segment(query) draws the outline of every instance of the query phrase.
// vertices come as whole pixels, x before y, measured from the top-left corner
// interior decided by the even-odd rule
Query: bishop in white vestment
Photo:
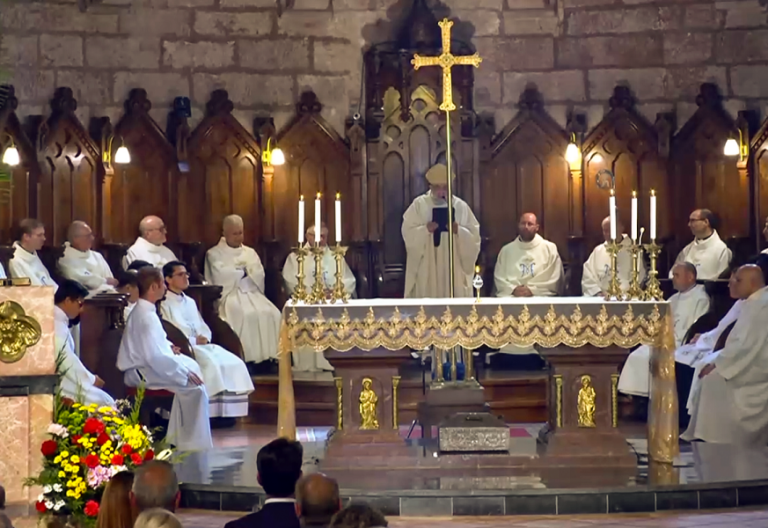
[[[728,269],[732,257],[732,253],[721,239],[712,224],[716,220],[714,215],[710,210],[702,209],[692,212],[689,218],[689,226],[695,238],[678,254],[675,263],[684,262],[689,262],[696,266],[699,280],[715,280]]]
[[[254,249],[243,244],[243,219],[235,214],[225,218],[223,226],[223,236],[217,245],[208,250],[205,261],[205,278],[208,283],[223,286],[222,294],[218,304],[219,316],[230,325],[238,336],[243,346],[246,362],[259,363],[277,358],[278,343],[281,320],[281,313],[264,294],[265,290],[265,272],[259,257]]]
[[[20,240],[13,243],[14,255],[9,262],[9,270],[11,278],[29,278],[32,285],[37,286],[52,286],[55,290],[59,287],[53,280],[48,270],[40,259],[37,253],[43,247],[45,240],[45,229],[42,223],[34,219],[25,219],[20,222],[19,227],[21,233]]]
[[[209,416],[214,417],[239,417],[248,415],[248,395],[255,389],[245,364],[240,358],[218,345],[211,343],[212,333],[209,327],[204,321],[194,300],[183,293],[189,286],[188,272],[183,264],[173,260],[162,268],[167,284],[166,296],[160,305],[162,318],[174,325],[188,338],[196,361],[200,366],[209,397]]]
[[[611,260],[607,248],[607,244],[610,240],[610,218],[606,217],[603,221],[601,226],[605,242],[597,246],[583,266],[582,287],[582,295],[587,296],[604,296],[609,286],[611,278]],[[619,252],[617,256],[617,274],[621,289],[624,293],[628,290],[630,285],[632,267],[631,254],[629,250],[631,246],[631,241],[627,235],[622,234]],[[641,284],[645,278],[646,272],[644,262],[639,258],[638,269],[638,280]],[[623,224],[617,220],[617,233],[623,233]]]
[[[153,216],[146,216],[140,223],[139,227],[140,235],[132,246],[128,250],[123,260],[123,268],[128,270],[128,266],[135,260],[143,260],[160,269],[167,263],[178,259],[169,248],[164,245],[167,239],[166,235],[167,231],[163,221],[159,217]]]
[[[416,198],[403,215],[402,233],[407,253],[404,298],[446,298],[450,296],[448,238],[448,229],[452,228],[454,233],[454,297],[472,297],[472,278],[481,243],[479,223],[467,203],[453,195],[454,221],[453,226],[440,226],[435,220],[433,210],[442,208],[447,210],[447,193],[448,173],[446,165],[436,164],[425,174],[431,188],[427,193]]]
[[[118,282],[114,277],[109,266],[103,256],[98,252],[92,250],[94,238],[91,228],[84,221],[74,221],[68,231],[68,240],[65,244],[64,254],[58,261],[57,265],[62,276],[68,279],[76,281],[83,285],[93,294],[104,292],[114,292]]]

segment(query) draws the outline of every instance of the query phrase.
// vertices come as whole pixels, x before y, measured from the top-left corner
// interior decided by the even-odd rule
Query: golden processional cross
[[[455,278],[453,217],[452,164],[452,149],[450,132],[451,128],[450,112],[457,109],[453,102],[452,85],[452,67],[459,65],[471,65],[478,68],[482,60],[477,52],[469,56],[454,56],[451,52],[451,29],[454,22],[446,18],[438,23],[441,29],[442,41],[442,53],[438,56],[422,56],[415,54],[411,62],[415,70],[427,66],[438,66],[442,68],[443,74],[442,86],[443,100],[438,108],[446,113],[446,154],[447,175],[448,227],[449,275],[449,297],[454,298],[454,282]]]

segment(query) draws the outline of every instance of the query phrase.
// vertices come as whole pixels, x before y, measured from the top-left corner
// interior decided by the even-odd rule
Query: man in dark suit
[[[302,474],[303,449],[300,442],[279,438],[269,443],[260,450],[257,456],[257,480],[266,493],[266,500],[262,508],[258,511],[226,524],[224,528],[300,528],[299,520],[296,514],[294,495],[296,484]]]

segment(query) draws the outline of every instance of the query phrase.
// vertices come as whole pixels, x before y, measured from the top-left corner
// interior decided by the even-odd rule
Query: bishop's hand
[[[171,348],[174,354],[177,355],[181,355],[182,353],[182,352],[181,348],[175,345],[172,345]]]
[[[454,222],[453,225],[453,232],[454,234],[458,234],[458,232],[459,226],[457,222]]]
[[[703,378],[716,369],[715,364],[706,364],[708,365],[704,366],[699,375],[699,379]]]
[[[433,233],[437,230],[438,226],[439,225],[435,222],[428,222],[426,226],[429,233]]]
[[[523,285],[519,285],[513,290],[512,295],[515,297],[532,297],[533,295],[531,291],[527,286]]]
[[[203,384],[203,380],[193,372],[189,372],[188,377],[189,382],[193,385],[200,386],[204,385]]]
[[[196,344],[200,345],[204,345],[209,344],[209,343],[208,339],[204,336],[197,336],[196,339]]]

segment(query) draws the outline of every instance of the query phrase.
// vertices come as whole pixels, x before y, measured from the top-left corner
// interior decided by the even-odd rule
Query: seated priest
[[[89,291],[84,286],[73,280],[64,280],[54,295],[54,305],[55,341],[57,356],[58,373],[60,377],[60,390],[62,396],[87,405],[93,404],[114,407],[115,403],[114,399],[102,389],[104,381],[90,372],[83,364],[75,352],[75,343],[69,327],[79,318],[85,298],[89,295]]]
[[[37,252],[42,248],[46,239],[44,224],[36,219],[28,218],[20,221],[18,226],[19,238],[13,245],[15,253],[9,262],[9,270],[11,278],[29,278],[33,286],[53,286],[55,291],[58,287],[45,266],[40,259]]]
[[[167,231],[163,220],[156,216],[147,216],[140,221],[139,228],[140,235],[136,240],[134,244],[129,248],[123,260],[123,267],[127,270],[130,264],[135,260],[143,260],[158,268],[162,268],[166,263],[177,259],[172,251],[164,245],[167,239]]]
[[[677,292],[669,298],[669,303],[674,322],[675,349],[680,348],[690,327],[702,316],[708,312],[710,307],[710,300],[703,285],[696,285],[696,268],[691,263],[683,262],[673,266],[673,285]],[[623,368],[619,381],[618,390],[623,393],[635,396],[648,397],[650,390],[650,360],[651,352],[650,347],[643,345],[638,348],[629,355]]]
[[[118,354],[117,367],[123,372],[126,386],[136,387],[143,382],[147,389],[166,390],[175,393],[167,433],[167,440],[181,450],[199,450],[212,448],[208,397],[200,368],[195,360],[182,354],[180,349],[169,343],[155,305],[165,296],[165,284],[162,272],[155,267],[143,267],[137,274],[140,298],[127,321]]]
[[[690,425],[680,437],[686,441],[701,440],[708,442],[753,446],[763,449],[768,443],[768,324],[768,291],[762,271],[757,265],[748,264],[739,268],[735,275],[735,285],[739,298],[744,299],[739,317],[725,340],[723,348],[708,355],[696,365],[698,385],[691,390]]]
[[[305,372],[332,371],[333,368],[320,351],[316,352],[313,347],[307,346],[293,352],[293,370]],[[327,243],[328,227],[322,222],[320,233],[319,246],[325,248],[322,260],[322,275],[326,296],[330,297],[336,282],[335,276],[336,260]],[[282,274],[289,297],[298,285],[298,264],[296,254],[292,252],[286,259]],[[342,279],[345,292],[356,298],[356,278],[344,259],[343,264],[344,271]],[[304,261],[305,285],[309,293],[314,283],[315,267],[314,258],[310,255]],[[306,248],[314,245],[316,241],[316,235],[315,226],[311,226],[306,232]]]
[[[582,287],[583,296],[605,296],[611,280],[611,259],[606,246],[610,241],[611,232],[610,225],[610,217],[606,217],[601,224],[602,232],[605,242],[597,246],[583,266]],[[620,250],[617,257],[617,275],[622,292],[626,292],[629,288],[631,278],[632,264],[630,249],[632,242],[624,232],[624,226],[620,219],[617,219],[617,233],[620,238]],[[638,280],[641,284],[646,275],[645,263],[639,258],[638,269]]]
[[[694,240],[685,247],[678,255],[675,263],[684,262],[691,262],[697,269],[699,280],[713,280],[719,278],[729,267],[732,255],[731,251],[720,238],[715,228],[717,220],[715,215],[709,209],[697,209],[690,214],[688,224],[694,236]]]
[[[476,261],[480,251],[481,239],[478,221],[466,202],[453,195],[453,226],[447,226],[448,210],[447,196],[448,170],[444,164],[436,164],[426,172],[426,178],[429,183],[429,192],[415,198],[403,215],[402,233],[407,253],[404,298],[450,298],[448,238],[448,228],[452,229],[454,234],[454,297],[472,297],[472,280]],[[455,173],[450,177],[455,180]]]
[[[84,286],[93,294],[101,292],[114,292],[118,282],[114,277],[109,266],[104,258],[99,252],[92,250],[94,236],[89,225],[82,221],[73,221],[68,230],[68,240],[65,244],[63,256],[59,259],[57,264],[59,271],[64,278],[77,281]]]
[[[236,215],[230,215],[223,220],[223,235],[218,244],[207,251],[205,262],[205,278],[208,283],[222,286],[222,294],[218,304],[219,316],[229,324],[238,336],[242,344],[246,362],[256,364],[276,360],[281,319],[281,313],[265,295],[265,272],[257,252],[252,248],[243,244],[244,234],[242,217]]]
[[[194,300],[183,293],[189,286],[189,275],[183,262],[173,261],[163,265],[163,273],[167,286],[166,298],[159,304],[162,318],[176,326],[189,340],[195,359],[200,366],[209,398],[209,416],[213,418],[234,418],[248,415],[248,395],[255,389],[245,364],[239,357],[218,345],[211,343],[212,332],[203,319]]]

